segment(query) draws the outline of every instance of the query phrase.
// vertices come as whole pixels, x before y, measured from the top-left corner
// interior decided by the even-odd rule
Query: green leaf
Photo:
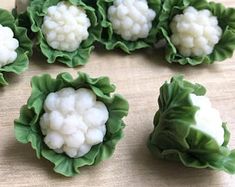
[[[15,7],[12,11],[12,15],[15,17],[15,21],[16,25],[18,25],[20,27],[26,28],[27,30],[27,34],[30,39],[33,39],[35,37],[32,31],[31,30],[31,25],[29,16],[27,12],[27,9],[25,12],[17,13],[17,11]]]
[[[20,116],[19,119],[15,120],[14,125],[15,123],[15,129],[14,127],[16,139],[20,142],[25,144],[31,142],[32,147],[36,150],[36,154],[39,159],[41,154],[40,152],[42,143],[41,134],[41,132],[39,131],[35,131],[34,124],[35,126],[35,115],[34,111],[29,109],[27,105],[25,105],[21,108],[20,112]]]
[[[100,144],[93,146],[89,152],[85,155],[82,157],[75,159],[74,160],[74,167],[77,172],[79,172],[79,168],[84,166],[88,166],[93,165],[95,164],[95,160],[100,150],[100,147],[104,145],[103,144]]]
[[[232,30],[227,27],[224,32],[221,39],[217,45],[215,47],[214,51],[209,57],[211,60],[216,61],[222,61],[226,59],[227,58],[231,58],[233,54],[233,52],[235,48],[235,30]]]
[[[98,24],[97,19],[94,8],[88,5],[86,1],[78,0],[67,0],[73,4],[81,7],[85,10],[87,15],[90,20],[91,24],[90,28],[88,29],[89,35],[88,39],[82,42],[78,49],[73,52],[69,52],[57,50],[52,48],[48,45],[44,36],[42,32],[41,27],[43,23],[43,19],[46,14],[49,7],[55,5],[61,1],[59,0],[47,0],[43,1],[39,0],[32,1],[28,10],[29,17],[31,22],[31,30],[35,33],[36,37],[36,43],[40,49],[43,55],[47,58],[47,62],[51,64],[57,61],[62,63],[70,67],[75,67],[79,65],[83,65],[86,64],[91,53],[94,48],[94,43],[100,36],[101,28]]]
[[[220,25],[223,29],[225,29],[229,26],[230,28],[234,30],[235,28],[235,8],[226,8],[223,4],[219,4],[214,2],[210,2],[209,5],[211,12],[212,10],[213,15],[216,15],[219,21]]]
[[[156,13],[156,18],[153,20],[152,25],[152,29],[151,29],[147,38],[136,40],[138,41],[127,41],[123,39],[122,38],[122,37],[114,33],[113,29],[112,28],[112,24],[108,19],[107,12],[109,7],[113,4],[113,0],[99,0],[97,1],[98,13],[98,18],[103,28],[101,37],[100,42],[105,45],[106,49],[108,50],[112,50],[116,48],[118,48],[122,49],[125,53],[130,53],[138,49],[150,47],[153,43],[157,42],[160,38],[158,38],[159,29],[158,24],[159,24],[159,20],[158,18],[160,14],[161,10],[162,1],[160,0],[149,0],[148,3],[149,7],[155,11]]]
[[[15,133],[16,139],[20,142],[25,144],[29,142],[28,140],[28,136],[31,132],[31,131],[30,127],[20,124],[17,124],[15,121],[16,126],[15,124]]]
[[[227,127],[227,124],[225,123],[223,123],[223,127],[225,132],[224,135],[224,141],[223,146],[227,146],[229,142],[230,138],[230,133]]]
[[[43,149],[42,152],[42,156],[47,159],[53,163],[54,163],[55,167],[54,166],[54,171],[65,176],[70,177],[75,175],[76,173],[73,167],[74,159],[68,158],[66,155],[62,154],[58,154],[51,150],[47,149]]]
[[[4,86],[8,84],[6,80],[4,78],[4,74],[7,73],[11,73],[20,74],[26,70],[27,70],[29,61],[28,57],[31,56],[32,52],[32,43],[28,37],[27,36],[27,31],[25,28],[19,27],[16,24],[13,16],[7,11],[3,9],[0,9],[0,24],[4,26],[8,27],[12,30],[14,34],[14,38],[16,38],[19,42],[19,46],[16,51],[17,52],[17,56],[16,60],[12,63],[4,66],[0,68],[0,85]]]
[[[124,126],[125,128],[125,124],[122,121],[122,125],[119,131],[112,134],[112,136],[108,136],[110,137],[102,143],[104,144],[101,146],[99,151],[96,157],[95,164],[97,164],[103,160],[105,160],[109,158],[114,152],[117,142],[123,137],[123,131],[122,133]]]
[[[46,74],[43,75],[39,77],[36,76],[32,78],[31,83],[32,89],[32,93],[28,101],[27,105],[30,109],[34,109],[34,111],[38,116],[42,110],[44,101],[46,97],[50,92],[54,92],[58,89],[62,89],[64,86],[60,80],[56,80],[52,78],[51,77],[50,75]]]
[[[112,99],[111,103],[107,103],[107,105],[109,112],[109,119],[107,122],[107,128],[110,133],[114,134],[122,129],[123,123],[123,122],[121,119],[126,116],[127,116],[129,108],[128,102],[121,96],[119,95],[114,95],[113,99]],[[120,125],[117,125],[118,124]]]
[[[178,63],[182,65],[189,64],[193,66],[201,64],[211,64],[217,61],[222,61],[228,58],[232,57],[235,46],[235,29],[234,31],[235,25],[235,8],[225,8],[222,4],[218,3],[210,2],[210,3],[204,0],[199,1],[197,0],[164,0],[163,6],[161,14],[159,18],[161,24],[160,28],[161,32],[167,43],[166,54],[166,60],[170,63]],[[213,51],[210,55],[198,57],[185,57],[179,53],[174,45],[171,41],[170,37],[172,33],[169,26],[174,16],[182,13],[184,9],[190,5],[199,10],[203,9],[207,9],[211,11],[213,15],[218,18],[219,26],[223,29],[223,33],[220,40],[218,44],[216,44]]]
[[[54,171],[65,176],[73,176],[79,172],[80,167],[92,165],[99,163],[99,162],[108,158],[113,154],[116,145],[123,135],[123,129],[125,125],[121,118],[127,115],[129,107],[127,101],[122,96],[118,95],[110,96],[115,89],[115,86],[111,84],[108,77],[91,78],[86,74],[80,72],[75,79],[68,73],[61,73],[54,79],[48,74],[33,77],[31,82],[32,92],[26,106],[23,106],[21,110],[19,119],[15,121],[15,132],[16,138],[19,142],[24,143],[30,142],[32,146],[35,149],[38,159],[41,155],[45,158],[52,162],[55,166]],[[93,90],[99,100],[103,102],[107,107],[110,113],[109,118],[106,124],[107,128],[107,131],[103,142],[92,147],[88,153],[82,157],[78,158],[71,158],[64,154],[59,154],[50,149],[44,144],[43,139],[44,138],[39,127],[39,120],[44,111],[43,108],[43,104],[47,95],[52,92],[55,92],[66,87],[71,87],[75,89],[84,88],[89,88]]]
[[[0,73],[0,85],[7,86],[5,85],[9,85],[8,84],[4,77],[2,73]]]
[[[195,121],[195,114],[198,108],[191,103],[189,96],[189,94],[193,93],[197,95],[205,95],[206,91],[202,85],[194,84],[184,80],[182,75],[180,75],[172,78],[170,82],[166,82],[160,89],[160,95],[158,101],[159,105],[159,109],[156,113],[154,119],[154,129],[149,138],[148,143],[148,147],[153,154],[157,157],[163,159],[178,161],[188,167],[201,168],[209,168],[223,171],[234,174],[235,172],[235,150],[229,150],[227,146],[230,134],[225,123],[223,123],[224,133],[224,142],[222,146],[219,146],[214,138],[207,134],[195,128],[194,129]]]

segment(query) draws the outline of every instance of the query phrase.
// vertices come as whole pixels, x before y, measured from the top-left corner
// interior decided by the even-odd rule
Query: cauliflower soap
[[[17,56],[17,54],[16,50],[19,46],[19,42],[18,40],[14,38],[14,34],[12,30],[8,27],[5,27],[0,24],[0,68],[4,66],[12,63],[16,60]]]
[[[61,153],[65,152],[69,157],[75,158],[80,157],[84,155],[89,152],[92,146],[103,142],[104,137],[106,133],[106,128],[105,124],[109,118],[109,114],[105,104],[100,101],[96,101],[96,95],[90,90],[85,88],[81,88],[75,91],[73,88],[65,88],[61,90],[50,94],[49,94],[46,99],[44,103],[44,108],[45,112],[42,116],[40,120],[40,125],[43,135],[45,135],[44,141],[47,146],[52,149],[57,153]]]
[[[141,38],[147,38],[150,31],[152,27],[152,22],[155,18],[156,14],[153,10],[148,7],[148,4],[146,0],[114,0],[113,5],[108,8],[108,19],[111,21],[114,32],[119,35],[125,40],[130,41],[135,41]]]
[[[85,12],[82,8],[62,1],[57,4],[57,5],[49,7],[47,11],[47,14],[44,19],[42,26],[42,31],[44,35],[49,46],[57,50],[69,52],[72,52],[78,49],[81,43],[89,37],[88,29],[91,25],[90,21]]]
[[[174,17],[170,25],[170,28],[172,32],[171,39],[172,43],[175,45],[179,52],[181,54],[186,57],[195,56],[202,56],[211,54],[214,50],[214,46],[218,43],[220,39],[222,34],[222,30],[219,26],[217,17],[213,16],[211,12],[207,9],[201,10],[197,10],[193,7],[190,6],[184,10],[183,14],[177,15]]]

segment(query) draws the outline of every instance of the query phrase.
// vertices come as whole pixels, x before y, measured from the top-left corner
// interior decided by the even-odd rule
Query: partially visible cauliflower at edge
[[[57,4],[57,5],[49,7],[47,11],[47,14],[44,19],[42,26],[42,31],[44,35],[49,46],[54,49],[63,51],[72,52],[78,49],[82,41],[86,40],[89,36],[88,29],[91,25],[90,21],[85,12],[82,8],[63,1]]]
[[[105,105],[101,102],[96,100],[96,95],[90,90],[85,88],[81,88],[75,91],[73,88],[65,88],[61,90],[50,94],[45,98],[44,107],[45,112],[42,116],[40,120],[40,125],[43,135],[45,135],[44,141],[47,146],[52,149],[57,153],[61,153],[65,152],[68,156],[73,158],[80,157],[84,155],[89,152],[92,146],[101,143],[106,133],[106,128],[105,123],[107,122],[109,115],[108,111]]]
[[[197,96],[194,94],[190,94],[190,98],[194,106],[200,107],[198,108],[200,109],[196,112],[195,117],[196,124],[192,126],[192,127],[197,129],[209,135],[213,138],[215,139],[219,146],[220,146],[223,144],[224,140],[224,130],[222,126],[223,123],[219,113],[216,109],[213,108],[209,99],[205,96]]]
[[[131,41],[135,41],[141,38],[147,38],[150,31],[152,27],[152,22],[155,18],[156,14],[153,10],[148,7],[148,4],[146,0],[114,0],[113,5],[108,8],[108,18],[111,22],[115,33],[121,35],[121,36],[124,40]]]
[[[17,54],[16,50],[19,46],[19,43],[17,39],[13,38],[14,37],[14,33],[13,32],[9,27],[5,27],[0,24],[0,68],[4,66],[12,63],[16,60],[17,56]]]
[[[184,10],[183,14],[177,15],[174,17],[170,25],[172,33],[171,40],[172,42],[183,56],[187,57],[192,56],[202,56],[211,54],[214,50],[214,46],[218,43],[220,39],[222,34],[222,30],[219,26],[217,17],[213,16],[211,12],[206,9],[197,11],[194,7],[190,6]]]

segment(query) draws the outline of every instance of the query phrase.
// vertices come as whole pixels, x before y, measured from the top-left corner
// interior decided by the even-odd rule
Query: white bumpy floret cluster
[[[44,21],[42,27],[42,31],[44,35],[49,46],[54,49],[63,51],[72,52],[78,49],[82,41],[86,40],[89,36],[88,29],[91,26],[90,21],[85,12],[82,8],[76,6],[65,2],[61,2],[54,6],[48,7],[47,14],[44,18]]]
[[[54,93],[50,93],[47,97],[44,104],[44,108],[45,112],[42,116],[40,120],[40,125],[43,135],[45,135],[44,141],[49,148],[53,149],[56,153],[61,153],[65,152],[69,157],[80,157],[84,155],[89,152],[92,146],[101,143],[106,133],[106,128],[105,124],[108,119],[109,114],[107,109],[105,105],[101,102],[96,100],[96,96],[91,90],[83,88],[76,90],[72,88],[66,88]]]
[[[192,56],[201,56],[208,55],[212,53],[215,45],[219,42],[222,34],[222,29],[219,27],[217,17],[213,16],[211,12],[205,9],[199,11],[192,7],[187,7],[181,15],[176,15],[170,25],[172,33],[171,40],[176,47],[182,55],[187,57]]]
[[[157,14],[151,9],[149,9],[148,5],[146,0],[114,0],[113,5],[108,8],[108,18],[111,22],[115,33],[121,35],[121,36],[124,40],[131,41],[135,41],[141,38],[146,38],[148,35],[152,27],[152,22]]]
[[[197,96],[194,94],[190,94],[190,98],[194,106],[200,107],[198,108],[200,109],[196,112],[195,117],[196,124],[193,127],[209,135],[213,138],[215,139],[218,144],[218,145],[222,145],[224,141],[224,130],[222,126],[223,123],[219,113],[216,109],[212,107],[210,100],[205,96]]]
[[[0,24],[0,68],[8,64],[12,63],[16,60],[17,56],[17,54],[16,50],[19,46],[19,43],[17,39],[13,38],[14,37],[14,33],[13,32],[9,27],[5,27]]]

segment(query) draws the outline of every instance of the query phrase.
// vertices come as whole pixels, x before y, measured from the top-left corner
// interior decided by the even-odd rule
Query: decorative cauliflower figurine
[[[40,120],[40,125],[43,135],[45,135],[44,141],[47,146],[55,151],[59,153],[65,152],[68,156],[73,157],[79,157],[83,156],[90,151],[91,147],[102,142],[106,132],[106,128],[105,124],[109,117],[107,108],[104,103],[96,100],[96,95],[90,90],[85,88],[81,88],[75,91],[73,88],[65,88],[61,90],[54,93],[50,93],[47,97],[44,104],[44,110],[46,111],[42,116]]]
[[[160,89],[160,95],[158,100],[159,108],[154,119],[154,129],[149,138],[148,146],[152,153],[159,158],[163,159],[179,161],[188,167],[201,168],[208,168],[220,170],[230,173],[235,173],[235,150],[229,150],[228,145],[230,135],[227,129],[226,124],[222,122],[219,112],[214,108],[213,108],[209,99],[205,95],[206,91],[204,87],[198,84],[193,84],[184,80],[182,76],[174,76],[170,82],[166,82]]]
[[[37,77],[33,77],[31,82],[32,88],[32,93],[26,105],[21,108],[20,117],[15,122],[15,131],[16,139],[22,143],[27,143],[31,142],[32,147],[36,150],[36,154],[39,159],[42,156],[55,164],[54,171],[65,176],[73,176],[78,173],[80,167],[88,165],[94,165],[110,157],[113,153],[116,145],[123,135],[123,129],[125,125],[122,118],[127,115],[129,106],[127,102],[122,96],[114,94],[113,96],[109,96],[115,90],[115,86],[110,83],[108,77],[92,78],[83,73],[79,73],[79,75],[75,80],[69,73],[61,73],[54,79],[47,74]]]
[[[8,11],[1,9],[0,10],[0,85],[6,85],[8,84],[6,80],[4,78],[3,73],[8,72],[19,74],[26,70],[28,66],[28,55],[30,55],[32,51],[31,52],[32,44],[28,37],[27,38],[26,32],[27,32],[25,28],[19,27],[16,24],[14,18]]]
[[[49,46],[54,49],[63,51],[72,52],[78,49],[82,41],[86,40],[89,36],[88,29],[91,25],[90,21],[85,12],[82,8],[76,6],[66,2],[61,2],[56,5],[49,7],[47,11],[47,14],[44,19],[42,26],[42,31],[44,35]]]
[[[222,29],[218,25],[218,19],[212,15],[211,11],[205,9],[199,11],[192,7],[189,7],[184,10],[184,13],[180,15],[176,15],[170,25],[171,30],[173,34],[172,33],[171,40],[172,42],[177,48],[182,55],[186,57],[195,56],[203,56],[208,55],[212,53],[215,45],[219,42],[222,34]]]
[[[108,8],[108,19],[111,21],[114,32],[119,35],[125,40],[130,41],[135,41],[141,38],[147,38],[150,30],[151,30],[152,26],[152,22],[156,16],[156,14],[153,10],[149,8],[146,0],[124,0],[126,1],[120,0],[115,0],[113,5]]]
[[[205,0],[199,2],[196,0],[187,1],[183,0],[166,0],[163,4],[164,9],[161,13],[160,18],[161,22],[159,26],[167,43],[166,60],[171,63],[176,62],[183,65],[185,64],[196,65],[204,63],[205,64],[210,64],[216,61],[222,61],[227,58],[231,57],[235,48],[235,27],[234,20],[235,8],[226,8],[221,4],[210,2],[209,3]]]
[[[14,33],[13,32],[9,27],[5,27],[0,24],[0,42],[1,40],[0,47],[0,54],[1,52],[0,59],[0,68],[8,64],[10,64],[14,62],[16,60],[17,56],[16,50],[19,46],[19,41],[16,39],[12,37],[14,37]]]
[[[55,0],[57,1],[47,0],[43,1],[39,0],[34,0],[33,2],[32,0],[28,9],[29,17],[31,21],[31,29],[36,35],[37,39],[37,43],[40,49],[43,54],[47,59],[48,63],[53,63],[56,61],[63,63],[70,67],[74,67],[80,65],[84,65],[87,61],[91,52],[94,47],[93,43],[100,37],[101,28],[98,24],[95,12],[95,9],[88,5],[87,5],[85,1],[75,0],[77,1],[69,0],[65,1]]]
[[[158,15],[161,9],[161,0],[154,1],[140,0],[98,0],[97,2],[101,24],[103,27],[103,32],[101,42],[106,45],[106,49],[110,50],[117,47],[123,50],[128,53],[137,49],[148,47],[157,40],[158,26],[157,28],[158,20]]]

